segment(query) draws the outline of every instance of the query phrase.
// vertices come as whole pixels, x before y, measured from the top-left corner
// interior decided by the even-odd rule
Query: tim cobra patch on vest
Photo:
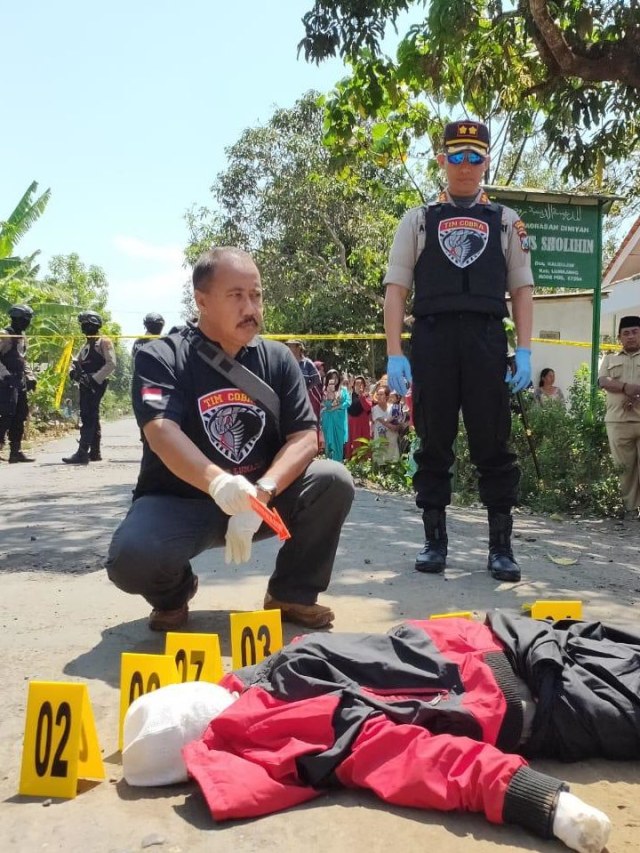
[[[465,268],[475,261],[484,251],[488,243],[489,227],[486,222],[470,217],[455,217],[442,220],[438,225],[438,238],[441,249],[449,260],[459,268]]]
[[[216,451],[234,464],[240,464],[251,452],[264,430],[266,419],[265,412],[249,397],[237,388],[220,389],[198,398],[198,409],[206,434]]]

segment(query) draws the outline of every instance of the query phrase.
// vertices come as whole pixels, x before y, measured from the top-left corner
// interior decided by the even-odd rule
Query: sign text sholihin
[[[525,223],[529,239],[534,280],[537,287],[556,287],[592,289],[597,285],[599,273],[598,242],[598,227],[599,211],[597,205],[583,205],[523,200],[512,203]]]

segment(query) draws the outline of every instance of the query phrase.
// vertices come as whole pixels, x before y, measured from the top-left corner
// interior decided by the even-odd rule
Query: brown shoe
[[[172,610],[161,610],[153,609],[149,617],[148,623],[149,629],[153,631],[164,632],[177,631],[187,623],[189,611],[188,605],[186,603],[179,608]]]
[[[331,626],[335,618],[333,611],[328,607],[317,604],[308,605],[284,602],[274,598],[267,592],[264,602],[264,609],[280,609],[282,620],[305,627],[317,629]]]
[[[187,623],[189,612],[188,601],[192,599],[196,593],[198,588],[198,578],[195,574],[193,577],[192,588],[187,601],[181,607],[171,610],[165,610],[153,609],[149,617],[148,626],[150,630],[161,632],[167,632],[179,630]]]

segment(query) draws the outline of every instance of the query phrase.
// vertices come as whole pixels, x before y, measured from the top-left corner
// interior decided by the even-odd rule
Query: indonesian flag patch
[[[440,247],[448,259],[459,268],[465,268],[474,262],[484,251],[488,243],[489,227],[486,222],[470,217],[464,217],[460,216],[443,220],[438,224],[438,236]]]
[[[141,393],[142,403],[150,403],[161,402],[163,394],[162,389],[155,387],[142,387]]]

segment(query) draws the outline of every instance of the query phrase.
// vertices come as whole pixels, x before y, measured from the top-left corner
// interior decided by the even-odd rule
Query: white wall
[[[618,325],[620,318],[626,315],[640,315],[640,275],[618,282],[613,286],[605,291],[607,298],[603,300],[601,322],[601,334],[616,338]]]
[[[534,298],[533,337],[538,339],[543,331],[553,331],[560,332],[560,341],[551,341],[532,344],[532,380],[535,388],[538,384],[540,371],[548,366],[556,373],[556,383],[566,395],[572,382],[575,373],[582,363],[590,364],[591,356],[591,347],[576,347],[564,345],[561,341],[591,342],[592,308],[591,293],[584,295],[578,294],[569,298]]]

